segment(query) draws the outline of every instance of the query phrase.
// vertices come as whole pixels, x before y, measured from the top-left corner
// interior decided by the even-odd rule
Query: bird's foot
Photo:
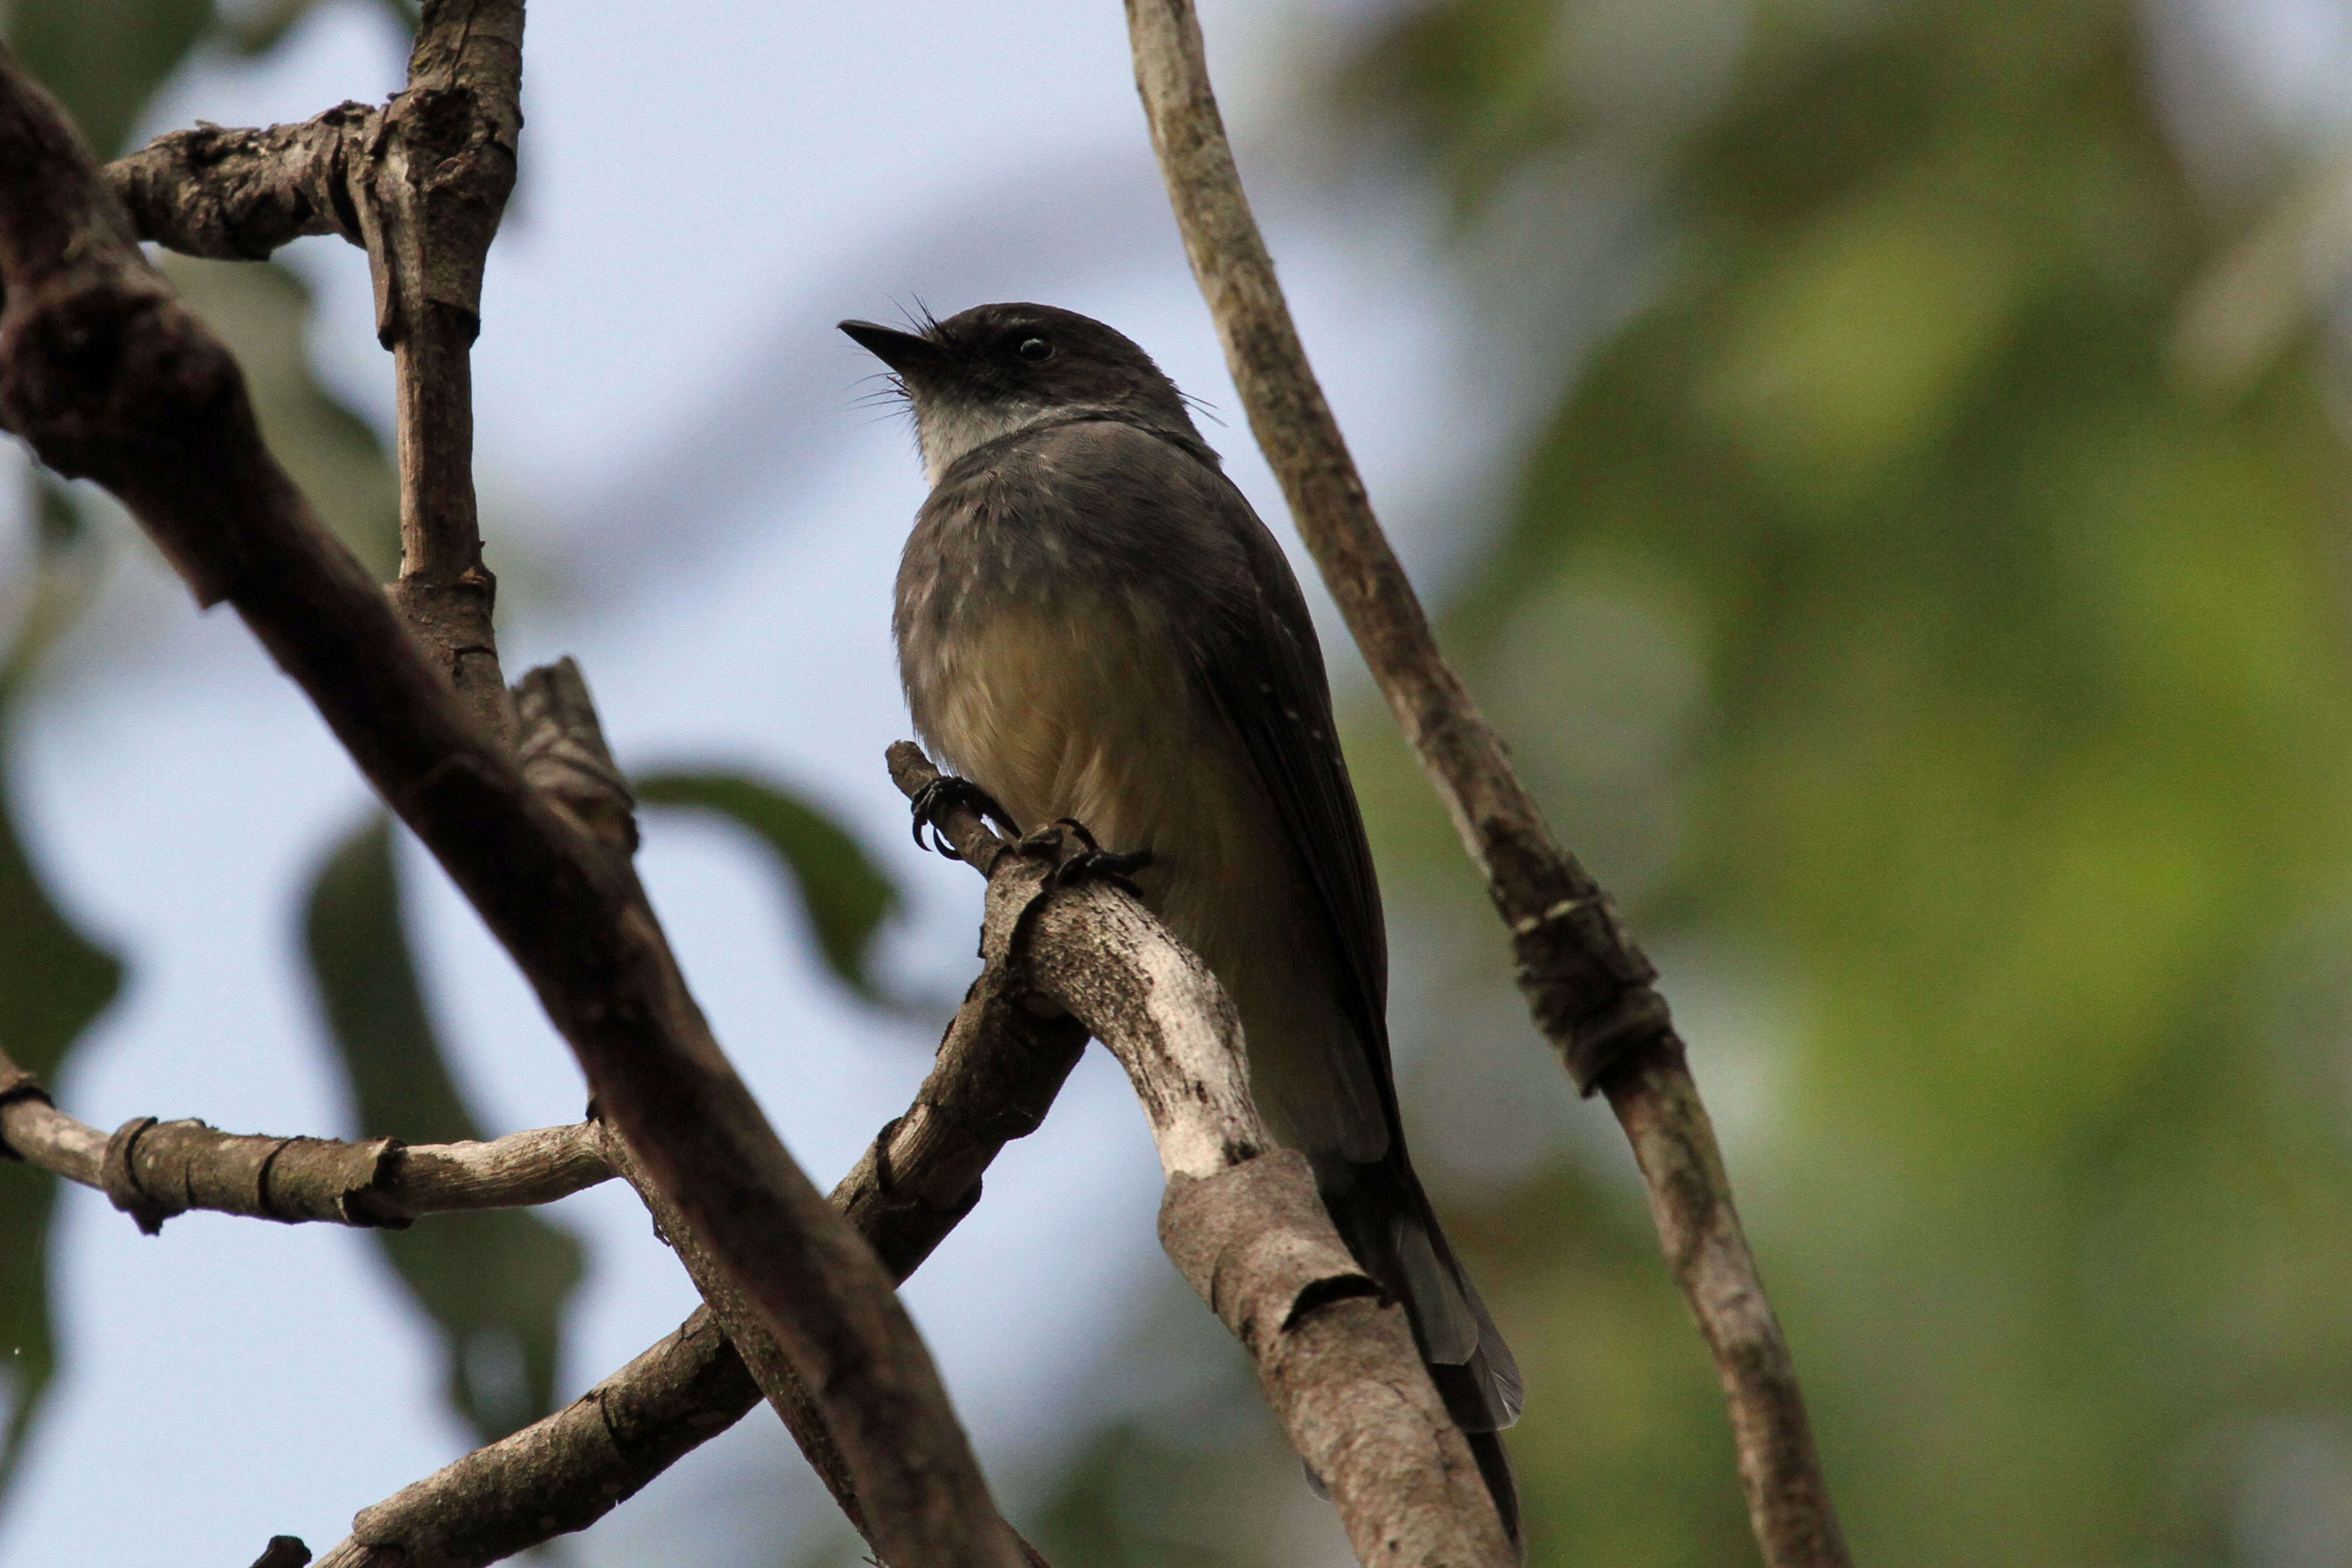
[[[938,827],[940,817],[961,805],[999,824],[1009,835],[1019,832],[1007,811],[990,795],[971,781],[941,773],[921,787],[910,801],[913,838],[919,847],[930,847],[950,860],[963,858]],[[931,843],[925,845],[925,828],[930,829]]]
[[[1045,860],[1051,867],[1044,887],[1046,892],[1092,880],[1107,880],[1139,899],[1142,895],[1131,877],[1152,863],[1152,857],[1148,850],[1116,852],[1103,849],[1087,828],[1075,819],[1064,817],[1026,835],[1014,845],[1015,851],[1027,858]]]

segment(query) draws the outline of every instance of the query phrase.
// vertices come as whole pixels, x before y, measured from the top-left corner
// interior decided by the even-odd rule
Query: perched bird
[[[1307,607],[1281,549],[1199,435],[1181,394],[1140,347],[1105,324],[1065,310],[1011,302],[977,307],[914,332],[849,321],[841,329],[893,371],[910,405],[931,492],[919,513],[897,577],[895,625],[902,679],[915,724],[943,763],[990,797],[1022,831],[1066,817],[1085,825],[1107,850],[1138,857],[1133,879],[1148,903],[1231,994],[1244,1031],[1254,1097],[1273,1137],[1306,1154],[1335,1226],[1365,1270],[1403,1305],[1446,1408],[1471,1442],[1515,1541],[1517,1508],[1496,1432],[1517,1416],[1521,1381],[1512,1356],[1447,1244],[1405,1153],[1386,1027],[1387,952],[1375,871],[1335,729],[1324,664]]]

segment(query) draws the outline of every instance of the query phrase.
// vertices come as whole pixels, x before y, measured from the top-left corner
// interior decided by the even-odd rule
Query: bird
[[[927,745],[1018,833],[1063,819],[1083,825],[1169,929],[1203,961],[1232,998],[1243,1027],[1253,1096],[1274,1140],[1306,1155],[1336,1231],[1384,1294],[1401,1302],[1448,1414],[1468,1440],[1514,1543],[1519,1540],[1516,1492],[1497,1434],[1517,1417],[1523,1394],[1516,1362],[1446,1238],[1407,1156],[1386,1031],[1387,950],[1377,877],[1336,727],[1322,654],[1306,599],[1281,548],[1192,423],[1188,400],[1142,348],[1112,327],[1064,308],[990,303],[901,329],[848,320],[839,329],[884,363],[910,410],[929,492],[910,531],[897,576],[893,627],[909,714]]]

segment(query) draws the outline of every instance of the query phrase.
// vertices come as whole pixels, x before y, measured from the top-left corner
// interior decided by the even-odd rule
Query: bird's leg
[[[1116,852],[1103,849],[1085,825],[1065,816],[1025,836],[1015,844],[1014,850],[1026,858],[1048,861],[1053,867],[1045,885],[1047,891],[1093,879],[1108,880],[1140,899],[1141,893],[1130,878],[1151,863],[1152,856],[1148,850]]]
[[[1001,826],[1008,835],[1017,836],[1020,830],[1008,813],[987,792],[967,779],[940,773],[917,791],[910,803],[913,838],[919,847],[926,847],[924,835],[927,826],[931,830],[931,847],[949,859],[963,858],[940,830],[937,821],[941,815],[958,806],[967,807]]]

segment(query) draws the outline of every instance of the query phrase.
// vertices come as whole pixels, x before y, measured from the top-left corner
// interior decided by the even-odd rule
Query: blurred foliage
[[[1291,1568],[1299,1559],[1297,1526],[1319,1524],[1329,1509],[1308,1492],[1300,1464],[1267,1412],[1250,1360],[1181,1280],[1168,1274],[1131,1317],[1137,1363],[1150,1380],[1137,1411],[1108,1421],[1069,1460],[1053,1494],[1023,1526],[1047,1562],[1098,1568]]]
[[[1730,1141],[1735,1181],[1799,1359],[1858,1561],[1882,1565],[2340,1564],[2352,1535],[2352,675],[2345,591],[2351,473],[2321,353],[2294,343],[2228,401],[2192,395],[2178,363],[2183,303],[2232,251],[2244,214],[2210,211],[2182,173],[2146,49],[2180,14],[2107,1],[1437,0],[1384,20],[1341,81],[1340,110],[1372,147],[1406,150],[1452,197],[1464,263],[1496,319],[1495,365],[1576,334],[1521,329],[1563,300],[1645,298],[1535,426],[1512,517],[1444,631],[1563,835],[1618,892],[1655,952]],[[1712,1373],[1664,1273],[1614,1129],[1540,1068],[1490,914],[1394,728],[1367,707],[1350,741],[1399,933],[1398,1035],[1417,1151],[1529,1374],[1528,1415],[1513,1436],[1538,1566],[1753,1563]],[[1190,1487],[1100,1479],[1100,1449],[1076,1481],[1129,1533]]]
[[[326,861],[311,889],[305,920],[306,945],[320,1003],[352,1088],[355,1124],[370,1135],[391,1135],[413,1143],[477,1141],[484,1135],[466,1107],[430,1021],[405,936],[390,824],[377,816],[343,842]],[[564,1304],[583,1273],[581,1244],[527,1208],[437,1215],[406,1230],[377,1232],[400,1278],[445,1337],[448,1397],[486,1442],[503,1436],[553,1408]]]
[[[206,260],[166,254],[161,258],[163,272],[179,296],[229,347],[240,364],[266,442],[320,518],[378,577],[391,579],[400,563],[397,479],[374,430],[320,387],[310,366],[305,340],[312,309],[308,289],[295,274],[275,264]]]
[[[1538,201],[1564,232],[1582,200],[1573,177],[1528,178],[1580,149],[1646,167],[1667,237],[1654,303],[1581,370],[1526,466],[1517,516],[1446,629],[1567,837],[1628,894],[1645,935],[1692,942],[1669,996],[1706,988],[1709,947],[1760,963],[1794,1025],[1771,1070],[1763,1132],[1734,1171],[1799,1355],[1859,1560],[1878,1563],[2337,1563],[2352,1533],[2352,1179],[2345,1003],[2352,973],[2352,682],[2343,590],[2347,461],[2308,353],[2294,353],[2231,405],[2191,398],[2168,368],[2179,303],[2226,247],[2162,132],[2144,55],[2148,20],[2116,0],[1932,0],[1871,7],[1764,4],[1727,20],[1745,31],[1738,68],[1643,121],[1640,100],[1588,85],[1674,68],[1675,29],[1725,12],[1687,0],[1640,17],[1612,0],[1564,7],[1448,0],[1398,22],[1349,84],[1354,110],[1412,139],[1457,198],[1473,249],[1494,203]],[[1562,1258],[1564,1215],[1629,1200],[1557,1163],[1465,1219],[1532,1371],[1522,1461],[1538,1563],[1739,1562],[1735,1492],[1704,1363],[1642,1249]],[[1447,833],[1391,744],[1367,746],[1367,784],[1402,892],[1468,910]],[[1491,958],[1438,984],[1430,1012],[1501,973]]]
[[[381,819],[364,826],[329,856],[310,892],[305,935],[320,1002],[352,1089],[356,1127],[419,1142],[479,1137],[432,1027],[404,930],[390,830]],[[398,1275],[445,1338],[451,1405],[486,1440],[503,1435],[551,1408],[561,1356],[562,1308],[583,1270],[579,1244],[527,1210],[438,1216],[404,1232],[378,1234]],[[158,261],[182,299],[226,342],[241,364],[266,440],[323,520],[382,577],[398,567],[397,487],[380,439],[317,382],[306,350],[311,302],[299,278],[276,264],[225,263],[163,255]],[[5,9],[6,37],[26,64],[58,94],[101,157],[118,154],[153,97],[199,47],[251,57],[276,48],[316,6],[316,0],[257,0],[214,8],[209,0],[12,0]],[[868,965],[874,931],[897,903],[896,890],[851,837],[790,795],[740,775],[677,775],[641,785],[647,803],[715,811],[751,830],[797,883],[825,962],[864,997],[879,995]],[[116,990],[121,966],[70,929],[34,878],[0,793],[0,1038],[26,1067],[53,1076],[72,1039]],[[47,1236],[55,1183],[29,1171],[0,1179],[0,1342],[10,1348],[8,1423],[0,1475],[3,1481],[56,1363],[47,1315]],[[44,482],[35,521],[44,542],[16,654],[0,682],[1,710],[48,642],[74,618],[100,560],[68,491]],[[408,0],[380,0],[406,26],[415,19]]]
[[[120,990],[123,965],[84,936],[59,912],[26,853],[8,795],[5,752],[11,710],[47,647],[70,622],[87,595],[100,556],[67,489],[41,476],[25,513],[36,534],[30,571],[12,609],[18,616],[0,679],[0,1042],[17,1063],[54,1084],[70,1046]],[[210,0],[12,0],[5,11],[6,41],[25,63],[63,100],[93,145],[109,153],[118,149],[142,106],[185,56],[210,19]],[[0,1389],[7,1400],[5,1427],[0,1427],[0,1490],[4,1492],[58,1361],[48,1308],[47,1243],[57,1194],[53,1177],[14,1166],[0,1181],[0,1343],[7,1352]]]
[[[303,347],[310,304],[299,280],[276,265],[205,263],[171,257],[163,266],[188,302],[220,333],[242,363],[265,435],[327,521],[374,569],[388,575],[396,563],[396,497],[389,467],[373,433],[315,383]],[[11,0],[5,12],[8,45],[61,100],[100,156],[119,154],[144,107],[207,36],[251,54],[272,47],[310,7],[310,0],[268,4],[217,20],[209,0]],[[20,847],[0,777],[0,1036],[14,1058],[54,1083],[70,1045],[121,986],[121,963],[75,931],[58,912]],[[21,1169],[0,1182],[0,1342],[9,1348],[7,1428],[0,1445],[0,1484],[5,1484],[58,1360],[48,1316],[47,1237],[56,1192],[52,1179]],[[42,476],[28,518],[38,536],[12,650],[0,681],[0,742],[13,699],[31,680],[41,653],[71,624],[92,590],[105,557],[73,492]]]
[[[77,930],[53,902],[28,857],[11,801],[6,726],[0,722],[0,1047],[19,1066],[51,1085],[68,1047],[118,994],[123,976],[121,961]],[[7,1400],[0,1426],[0,1494],[5,1492],[58,1361],[48,1312],[47,1240],[57,1195],[54,1177],[11,1162],[0,1185],[0,1394]],[[0,717],[50,638],[74,616],[90,584],[96,550],[59,487],[41,478],[33,480],[30,510],[39,531],[28,591],[20,605],[13,647],[0,665]]]
[[[103,159],[119,155],[143,107],[214,23],[212,0],[10,0],[5,10],[7,42],[28,69],[62,100],[92,148]]]
[[[899,904],[898,889],[855,837],[781,788],[741,774],[671,773],[635,779],[631,786],[642,805],[700,810],[724,816],[752,834],[797,888],[819,950],[831,970],[862,997],[878,1001],[882,994],[870,968],[871,944],[883,921]]]

